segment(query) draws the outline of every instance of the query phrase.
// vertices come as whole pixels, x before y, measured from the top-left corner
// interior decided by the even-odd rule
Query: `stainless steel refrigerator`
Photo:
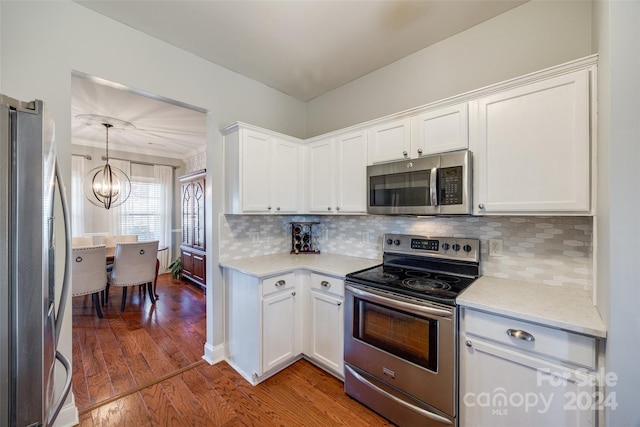
[[[69,362],[57,349],[65,306],[58,302],[67,300],[70,273],[68,263],[70,258],[69,217],[64,188],[58,173],[53,124],[46,112],[42,101],[20,102],[0,94],[0,385],[0,426],[47,426],[52,425],[62,406],[71,386],[71,371]],[[56,294],[56,257],[62,257],[65,261],[60,290]],[[56,366],[60,366],[67,375],[63,385],[55,386]],[[54,232],[55,222],[61,220],[65,225],[64,237],[57,239]],[[55,218],[56,208],[63,213],[61,218]],[[60,239],[65,244],[55,248]]]

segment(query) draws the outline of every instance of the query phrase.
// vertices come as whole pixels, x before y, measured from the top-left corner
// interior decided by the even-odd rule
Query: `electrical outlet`
[[[503,254],[503,243],[502,239],[489,239],[489,248],[488,255],[494,257],[501,257]]]
[[[252,242],[253,243],[260,243],[260,234],[261,233],[253,231],[255,232],[251,232]]]

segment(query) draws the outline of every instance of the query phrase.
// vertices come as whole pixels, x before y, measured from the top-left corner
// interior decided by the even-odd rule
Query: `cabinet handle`
[[[420,155],[422,155],[423,152],[421,148],[418,148],[417,153]]]
[[[465,343],[466,346],[470,348],[472,347],[472,342],[470,340],[466,340]]]
[[[403,151],[403,156],[405,157],[409,156],[408,155],[407,151]]]
[[[507,335],[508,335],[514,338],[526,341],[535,341],[535,339],[533,335],[525,331],[517,329],[509,329],[506,331]]]
[[[296,294],[295,290],[294,292],[291,293],[292,296],[295,296]]]
[[[277,287],[285,286],[286,282],[285,280],[280,280],[275,283],[276,288]]]
[[[329,287],[332,285],[327,281],[323,281],[325,280],[321,281],[321,286],[324,287]]]
[[[482,203],[481,202],[478,206],[479,209],[485,209],[485,205]]]

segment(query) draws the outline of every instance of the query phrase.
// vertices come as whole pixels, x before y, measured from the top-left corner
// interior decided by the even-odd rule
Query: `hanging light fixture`
[[[129,178],[124,171],[109,164],[109,150],[108,146],[109,140],[109,129],[113,127],[112,123],[103,122],[106,132],[106,148],[105,165],[94,168],[83,178],[83,188],[85,196],[93,205],[107,209],[119,206],[127,200],[130,194],[131,188],[131,183]]]

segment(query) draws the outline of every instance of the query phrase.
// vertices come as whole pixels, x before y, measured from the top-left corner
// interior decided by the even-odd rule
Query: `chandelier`
[[[94,168],[84,177],[82,184],[85,196],[89,202],[96,206],[108,209],[119,206],[127,200],[130,194],[131,188],[131,183],[129,178],[125,172],[120,169],[109,164],[109,130],[114,125],[108,122],[103,122],[106,132],[106,148],[105,165]]]

